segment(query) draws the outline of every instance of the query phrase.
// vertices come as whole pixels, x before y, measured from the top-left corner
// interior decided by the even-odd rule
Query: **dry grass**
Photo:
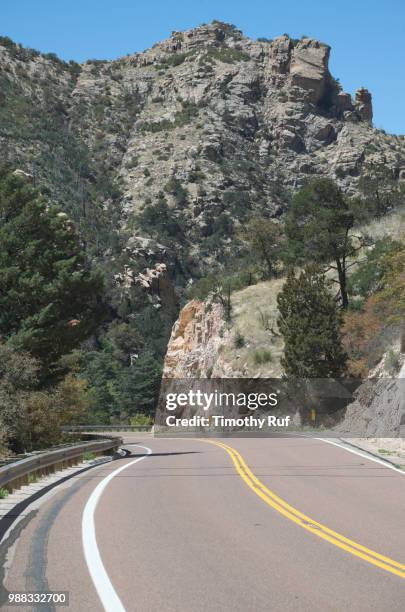
[[[393,239],[401,239],[405,233],[405,207],[401,207],[379,219],[375,219],[368,224],[361,228],[362,233],[369,235],[376,240],[389,236]]]
[[[283,354],[283,339],[278,334],[276,319],[278,315],[277,302],[277,296],[283,285],[285,279],[275,279],[253,285],[232,294],[232,322],[230,338],[224,347],[222,353],[223,360],[231,365],[233,370],[238,371],[245,377],[278,377],[282,375],[280,360]],[[360,228],[361,233],[369,235],[376,240],[389,236],[395,239],[402,239],[405,233],[405,207],[393,212]],[[235,340],[240,335],[244,342],[243,346]],[[330,278],[336,278],[335,273],[331,271],[326,275]],[[272,357],[266,361],[262,356],[268,355],[269,351]],[[359,253],[358,261],[362,261],[362,253]],[[350,272],[354,271],[357,267],[352,267]]]
[[[280,361],[283,351],[283,340],[278,334],[276,321],[277,317],[277,296],[285,279],[276,279],[253,285],[232,294],[232,321],[231,340],[224,348],[222,358],[232,365],[234,369],[242,371],[245,377],[279,377],[282,372]],[[236,348],[233,340],[239,332],[245,340],[244,346]],[[271,359],[259,364],[257,356],[266,354],[268,350],[271,354]]]

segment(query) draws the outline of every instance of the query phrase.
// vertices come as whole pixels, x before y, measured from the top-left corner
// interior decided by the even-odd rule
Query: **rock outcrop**
[[[357,90],[355,98],[355,106],[357,111],[363,120],[371,123],[373,115],[372,106],[372,97],[370,92],[365,88],[361,88]]]
[[[221,305],[196,300],[192,300],[182,309],[172,331],[164,363],[163,378],[211,378],[214,374],[220,349],[225,333],[225,322],[223,316],[223,310]]]
[[[380,437],[396,437],[405,438],[405,362],[396,376],[392,376],[386,370],[385,366],[386,356],[384,356],[381,362],[370,374],[370,378],[360,385],[355,394],[355,401],[347,407],[343,420],[334,429],[344,437],[361,437],[365,438]]]

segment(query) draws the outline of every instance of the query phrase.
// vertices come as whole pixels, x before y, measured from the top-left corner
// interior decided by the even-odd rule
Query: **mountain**
[[[96,257],[111,257],[111,253],[125,253],[128,268],[166,263],[180,286],[189,278],[206,274],[214,267],[223,267],[241,251],[237,238],[238,227],[253,215],[280,216],[286,208],[292,192],[310,180],[322,176],[332,176],[347,194],[355,194],[361,177],[382,166],[394,181],[405,177],[405,137],[389,135],[372,127],[372,95],[362,86],[353,100],[328,70],[330,46],[311,38],[292,39],[286,34],[271,40],[250,40],[232,25],[215,22],[183,32],[173,32],[170,38],[145,51],[111,61],[90,60],[81,65],[21,47],[7,38],[0,39],[0,144],[4,160],[33,176],[33,181],[51,194],[77,223],[87,247]]]

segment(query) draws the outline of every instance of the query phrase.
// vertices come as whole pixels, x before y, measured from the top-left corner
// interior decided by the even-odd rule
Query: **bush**
[[[385,237],[384,240],[378,240],[370,251],[367,252],[365,259],[355,270],[351,275],[348,282],[349,293],[353,295],[359,296],[364,299],[378,290],[384,271],[381,264],[383,259],[388,255],[393,254],[400,249],[401,243]]]
[[[266,349],[262,349],[260,350],[256,350],[253,355],[253,360],[256,365],[261,365],[272,361],[272,355],[270,350]]]
[[[170,130],[186,125],[191,122],[192,119],[198,115],[198,107],[196,104],[188,102],[184,102],[181,110],[176,112],[173,121],[170,121],[164,118],[162,121],[150,123],[140,123],[139,128],[141,132],[151,132],[153,133]]]
[[[96,456],[94,452],[92,452],[88,451],[88,452],[83,453],[83,461],[90,461],[94,460]]]
[[[171,67],[175,67],[181,65],[186,59],[188,57],[196,53],[193,49],[192,51],[185,53],[177,53],[166,57],[158,64],[154,66],[156,70],[165,70]]]
[[[210,47],[207,51],[205,57],[204,56],[205,61],[219,61],[225,63],[233,63],[241,61],[248,61],[251,59],[248,54],[238,49],[225,47]]]
[[[151,416],[141,412],[139,412],[134,415],[134,416],[130,418],[130,422],[131,426],[136,427],[152,427],[154,422],[154,420]]]
[[[234,338],[234,344],[235,348],[241,348],[245,346],[245,339],[243,335],[238,331],[237,331]]]

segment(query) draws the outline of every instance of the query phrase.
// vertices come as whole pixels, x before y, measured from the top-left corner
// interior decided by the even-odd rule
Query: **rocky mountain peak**
[[[191,276],[225,260],[234,252],[233,238],[239,226],[253,214],[272,216],[284,213],[292,192],[316,177],[331,176],[347,194],[356,194],[360,177],[381,164],[395,177],[402,177],[405,164],[405,139],[373,129],[371,93],[361,87],[353,100],[329,71],[330,46],[307,36],[297,40],[285,34],[271,40],[251,40],[233,25],[217,22],[176,33],[146,51],[112,61],[91,60],[78,66],[10,44],[0,44],[0,146],[9,160],[46,183],[56,199],[60,199],[60,175],[69,176],[70,190],[76,194],[77,210],[83,212],[83,193],[97,191],[100,204],[119,232],[128,238],[139,235],[180,258]],[[160,254],[144,262],[146,268],[165,261]]]

